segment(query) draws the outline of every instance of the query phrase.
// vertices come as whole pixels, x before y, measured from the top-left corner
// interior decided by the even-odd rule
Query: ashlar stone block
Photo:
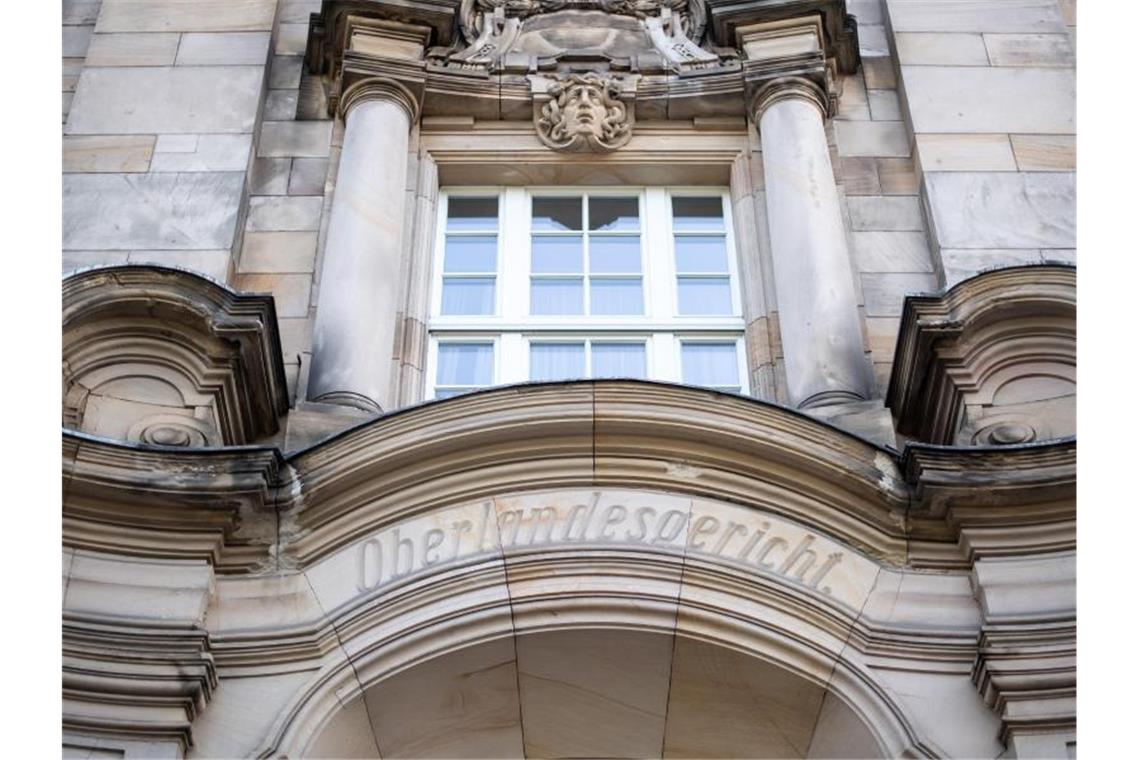
[[[928,172],[925,176],[925,187],[936,238],[940,247],[969,249],[1018,248],[1071,248],[1075,246],[1075,175],[1071,173],[1012,173]]]
[[[244,177],[242,172],[203,172],[197,173],[123,174],[68,174],[63,179],[63,245],[66,250],[146,250],[227,249],[232,245]]]
[[[63,169],[65,173],[89,172],[94,173],[127,173],[146,172],[149,167],[156,137],[149,135],[127,135],[109,136],[97,135],[95,136],[67,136],[63,138]]]
[[[917,157],[924,171],[1014,171],[1018,169],[1008,135],[1003,134],[916,134]]]
[[[1022,171],[1072,171],[1076,169],[1076,140],[1074,135],[1011,135],[1010,140],[1018,168]]]
[[[251,132],[254,127],[264,67],[256,66],[228,66],[224,67],[186,67],[88,68],[82,73],[66,130],[70,134],[211,133]]]
[[[226,33],[192,33],[184,34],[178,50],[176,64],[180,66],[223,65],[266,65],[270,36],[269,32],[228,32]]]
[[[1056,0],[953,0],[886,0],[892,28],[896,32],[1049,32],[1064,31],[1064,21]]]
[[[301,273],[313,271],[317,245],[317,232],[248,232],[244,238],[242,254],[238,270],[243,273],[260,272]]]
[[[982,35],[963,33],[918,33],[896,33],[895,40],[900,65],[934,65],[985,66],[989,65],[989,59]]]
[[[1075,74],[1070,69],[973,67],[902,66],[902,75],[915,133],[987,133],[1070,134],[1075,130]]]
[[[909,143],[902,122],[848,122],[836,121],[834,124],[838,148],[841,156],[860,157],[906,157],[910,155]]]
[[[277,0],[103,0],[96,28],[97,32],[139,31],[269,31],[272,27]]]
[[[323,201],[323,197],[313,196],[283,197],[251,197],[248,221],[248,229],[252,231],[301,231],[318,229]]]
[[[1071,67],[1075,65],[1075,59],[1068,34],[985,34],[984,38],[991,64],[995,66],[1055,67]]]
[[[923,233],[911,231],[858,231],[852,233],[856,261],[858,269],[863,272],[933,272],[930,253]]]
[[[856,196],[847,199],[852,230],[922,231],[923,227],[921,209],[917,198],[904,196],[894,197]]]
[[[181,35],[174,33],[109,33],[94,35],[87,53],[86,65],[93,67],[134,66],[165,66],[173,64],[178,50]]]
[[[333,121],[296,121],[268,122],[263,123],[258,148],[258,155],[264,157],[276,157],[289,156],[319,158],[329,157]]]
[[[195,148],[192,152],[156,152],[151,164],[151,172],[227,171],[244,171],[248,166],[252,143],[252,134],[214,134],[198,136]]]

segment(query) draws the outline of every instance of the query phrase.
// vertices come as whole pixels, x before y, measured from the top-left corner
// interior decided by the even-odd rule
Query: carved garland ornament
[[[632,137],[632,116],[626,104],[620,99],[621,88],[617,80],[591,73],[582,75],[575,74],[554,84],[548,91],[550,98],[536,113],[536,129],[539,139],[546,145],[556,150],[572,152],[610,152],[625,145]]]

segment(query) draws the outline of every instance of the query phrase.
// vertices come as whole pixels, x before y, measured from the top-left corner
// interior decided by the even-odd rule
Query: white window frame
[[[440,189],[433,259],[428,357],[425,372],[425,399],[435,398],[438,343],[470,340],[476,342],[494,341],[493,385],[529,382],[529,342],[589,341],[644,342],[646,350],[646,372],[648,379],[682,383],[681,341],[707,340],[713,342],[736,341],[741,394],[748,394],[750,387],[744,343],[745,326],[742,311],[742,290],[729,189],[685,186],[529,187],[466,186]],[[639,198],[642,294],[644,315],[530,315],[531,196],[635,196]],[[499,202],[495,313],[489,316],[441,315],[444,246],[449,198],[495,195]],[[675,196],[721,197],[732,307],[732,315],[677,315],[678,286],[671,197]],[[588,259],[584,254],[583,310],[589,311]],[[662,251],[661,256],[651,258],[650,251]]]

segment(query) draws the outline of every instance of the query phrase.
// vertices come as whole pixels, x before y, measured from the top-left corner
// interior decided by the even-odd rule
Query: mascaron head
[[[580,152],[605,152],[615,150],[628,142],[633,132],[626,104],[620,100],[620,88],[616,81],[593,74],[573,75],[548,89],[550,100],[544,104],[536,122],[537,133],[543,143],[557,150]]]

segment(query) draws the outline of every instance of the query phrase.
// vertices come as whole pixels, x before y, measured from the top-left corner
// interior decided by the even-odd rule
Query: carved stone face
[[[542,108],[536,123],[539,138],[547,145],[558,150],[581,152],[599,152],[612,151],[628,142],[633,131],[626,105],[620,99],[620,88],[614,80],[602,78],[594,74],[572,76],[548,90],[551,98]]]

